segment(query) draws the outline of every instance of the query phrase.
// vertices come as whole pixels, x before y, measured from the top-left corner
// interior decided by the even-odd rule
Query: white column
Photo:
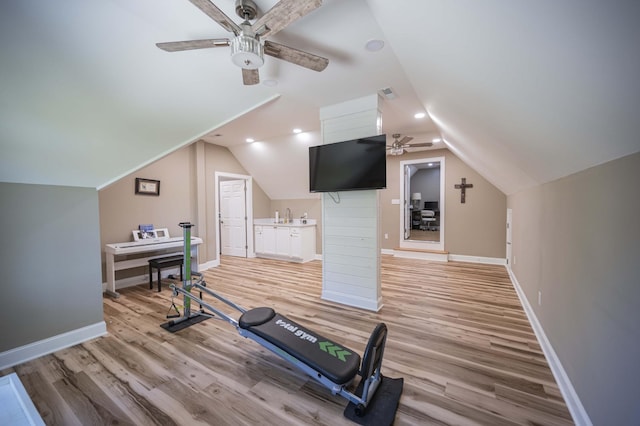
[[[322,298],[328,300],[370,310],[377,311],[382,308],[380,262],[380,239],[379,198],[377,189],[376,190],[348,191],[336,193],[324,193],[322,199],[322,211],[323,279]],[[380,98],[376,94],[342,103],[321,108],[320,113],[323,143],[332,143],[381,134],[381,114],[379,104]]]

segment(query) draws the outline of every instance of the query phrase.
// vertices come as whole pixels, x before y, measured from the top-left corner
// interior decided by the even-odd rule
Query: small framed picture
[[[152,195],[159,196],[160,192],[160,181],[158,180],[145,179],[141,178],[135,178],[135,194]]]

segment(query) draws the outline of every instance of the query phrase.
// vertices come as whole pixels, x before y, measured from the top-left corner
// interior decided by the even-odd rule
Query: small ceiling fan
[[[413,140],[413,137],[405,136],[399,141],[401,134],[397,133],[391,136],[395,139],[392,145],[387,145],[387,149],[390,155],[396,156],[401,155],[405,152],[405,148],[422,147],[429,147],[433,145],[432,142],[420,143],[409,144],[410,141]]]
[[[253,0],[236,0],[235,7],[236,14],[245,21],[238,25],[209,0],[188,0],[194,5],[228,31],[236,36],[232,39],[225,38],[156,43],[156,47],[169,52],[230,46],[232,62],[242,68],[243,81],[244,85],[254,85],[259,83],[259,77],[258,68],[264,64],[264,54],[316,71],[323,71],[328,65],[328,59],[284,45],[266,40],[262,43],[261,39],[275,34],[293,22],[316,9],[322,4],[322,0],[281,0],[252,24],[248,21],[255,19],[259,12]]]

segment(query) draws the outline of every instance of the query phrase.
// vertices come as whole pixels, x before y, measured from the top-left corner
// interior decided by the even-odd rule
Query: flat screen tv
[[[431,210],[435,211],[439,210],[439,202],[437,201],[425,201],[424,204],[424,209],[427,210]]]
[[[334,143],[309,147],[309,162],[310,192],[333,192],[355,190],[381,189],[386,188],[386,135],[379,135]]]

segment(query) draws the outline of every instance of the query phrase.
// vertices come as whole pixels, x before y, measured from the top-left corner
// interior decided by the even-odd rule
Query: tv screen
[[[424,209],[427,210],[435,210],[433,211],[439,210],[439,202],[437,201],[425,201],[424,204]]]
[[[341,142],[310,147],[309,154],[310,192],[331,192],[355,190],[381,189],[386,187],[386,135],[379,135]]]

